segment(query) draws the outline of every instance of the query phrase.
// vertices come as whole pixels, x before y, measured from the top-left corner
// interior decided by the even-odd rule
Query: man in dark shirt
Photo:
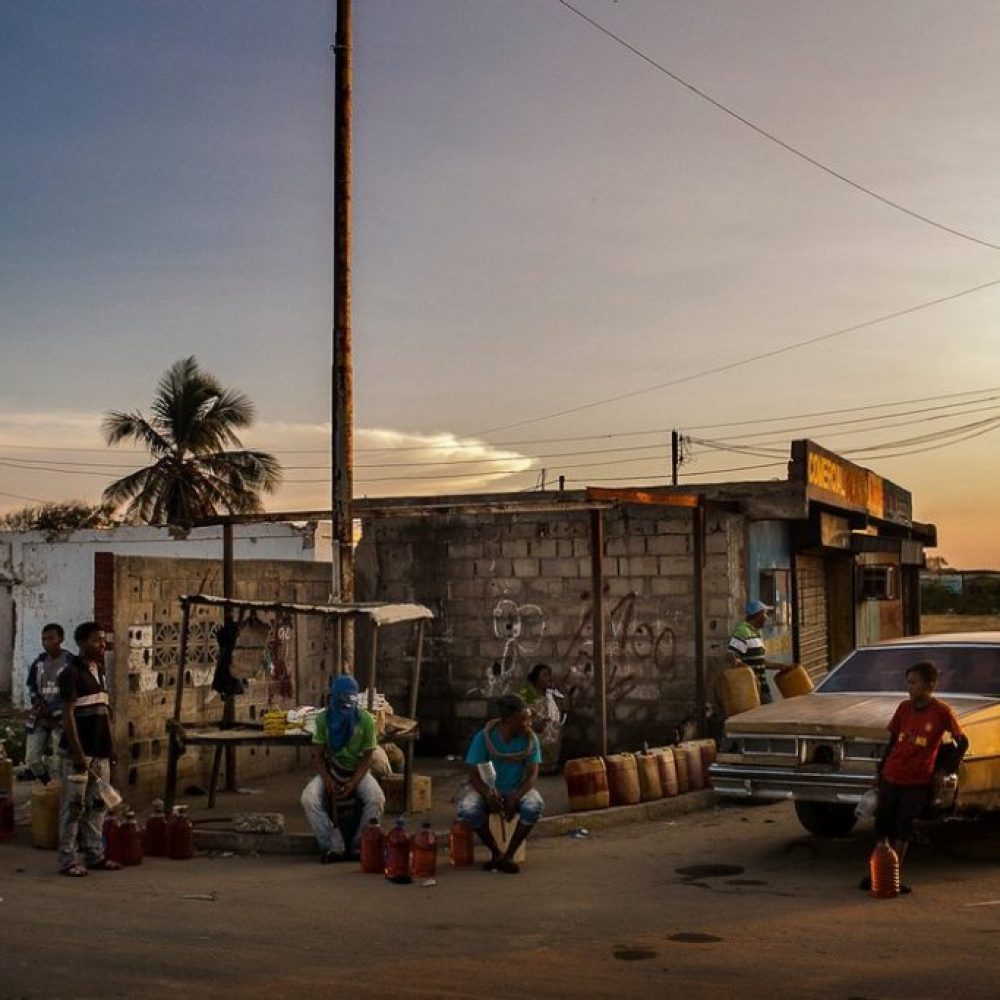
[[[104,671],[105,633],[96,622],[86,622],[76,628],[74,635],[79,650],[59,675],[59,690],[63,708],[63,750],[65,755],[60,812],[59,864],[62,874],[73,877],[87,876],[88,869],[117,870],[122,865],[105,857],[102,833],[106,807],[101,795],[100,782],[110,782],[110,769],[114,756],[110,717],[110,707]]]
[[[60,719],[62,707],[59,697],[58,676],[68,661],[69,654],[61,648],[65,632],[59,623],[52,622],[44,625],[41,634],[43,652],[36,657],[29,669],[27,684],[31,699],[32,711],[26,723],[26,763],[35,778],[47,785],[51,777],[47,757],[53,757],[53,768],[58,774],[59,764]]]

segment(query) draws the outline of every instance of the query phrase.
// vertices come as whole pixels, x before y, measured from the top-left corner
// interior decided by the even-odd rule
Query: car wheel
[[[804,828],[816,836],[826,838],[839,838],[848,836],[856,823],[856,818],[853,805],[795,800],[794,804],[797,817]]]

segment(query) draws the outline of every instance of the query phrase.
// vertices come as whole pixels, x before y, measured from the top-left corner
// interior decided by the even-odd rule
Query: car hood
[[[883,739],[895,709],[906,695],[894,693],[813,693],[764,705],[731,717],[726,722],[726,734],[758,733],[800,735],[834,735]],[[946,700],[958,716],[962,717],[991,704],[995,704],[995,700],[970,696],[950,696]]]

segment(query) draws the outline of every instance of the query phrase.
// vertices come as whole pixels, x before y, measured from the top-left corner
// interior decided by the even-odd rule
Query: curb
[[[562,814],[544,818],[539,822],[533,838],[562,836],[583,827],[589,831],[610,829],[616,827],[668,819],[713,807],[716,801],[714,790],[706,789],[674,797],[606,809]],[[228,829],[213,830],[196,827],[194,831],[194,845],[197,850],[213,852],[230,851],[242,854],[314,855],[319,852],[312,834],[300,833],[277,834],[243,833]],[[448,830],[436,832],[439,843],[447,844]]]

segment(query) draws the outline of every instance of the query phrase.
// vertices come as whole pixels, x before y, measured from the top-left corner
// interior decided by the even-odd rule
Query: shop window
[[[775,608],[770,620],[772,624],[788,625],[789,619],[789,614],[791,590],[791,571],[787,569],[770,569],[759,571],[758,590],[761,601]]]
[[[861,566],[860,571],[860,599],[871,601],[886,601],[897,600],[899,596],[897,566]]]

